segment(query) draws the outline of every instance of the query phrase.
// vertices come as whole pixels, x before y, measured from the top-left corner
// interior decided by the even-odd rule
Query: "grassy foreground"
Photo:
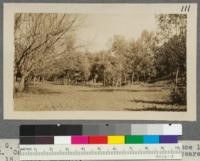
[[[16,95],[14,99],[14,110],[17,111],[68,111],[68,110],[73,111],[88,111],[86,110],[93,111],[136,111],[140,110],[159,111],[185,111],[187,106],[181,105],[175,105],[170,102],[170,90],[168,87],[158,83],[154,84],[141,84],[125,86],[120,88],[118,87],[87,86],[58,85],[48,82],[45,83],[38,83],[34,86],[31,86],[28,91]]]

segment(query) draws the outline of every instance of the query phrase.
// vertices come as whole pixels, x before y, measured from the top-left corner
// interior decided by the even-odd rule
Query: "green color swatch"
[[[125,138],[125,144],[141,144],[145,141],[144,140],[142,135],[133,135],[135,136],[131,135],[126,135]]]

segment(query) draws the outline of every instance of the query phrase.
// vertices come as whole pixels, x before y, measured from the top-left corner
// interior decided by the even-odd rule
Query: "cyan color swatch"
[[[144,144],[159,144],[159,139],[160,141],[159,136],[159,135],[144,135]]]

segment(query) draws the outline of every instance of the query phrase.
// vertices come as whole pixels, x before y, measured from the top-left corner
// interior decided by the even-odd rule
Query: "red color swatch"
[[[107,136],[89,136],[88,140],[89,144],[107,144]]]

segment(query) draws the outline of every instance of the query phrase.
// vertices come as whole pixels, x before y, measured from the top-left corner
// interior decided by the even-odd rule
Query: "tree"
[[[157,68],[159,72],[160,75],[165,74],[167,74],[171,76],[172,84],[173,82],[174,86],[172,89],[171,96],[173,102],[176,103],[180,103],[185,104],[186,102],[186,37],[187,27],[186,29],[187,21],[187,15],[185,14],[176,14],[162,15],[162,14],[157,16],[158,24],[161,32],[158,32],[158,40],[161,40],[157,47],[156,58],[157,56]]]
[[[14,25],[15,33],[15,50],[14,77],[16,82],[18,82],[18,86],[15,86],[18,92],[22,92],[25,86],[25,82],[28,78],[30,74],[35,71],[39,70],[38,68],[41,64],[39,65],[38,63],[46,64],[49,60],[44,63],[46,57],[53,59],[55,57],[51,55],[53,52],[57,58],[57,55],[55,53],[60,53],[58,50],[59,46],[62,45],[63,38],[69,33],[74,32],[80,24],[80,19],[79,15],[75,14],[66,14],[44,13],[16,13],[15,16],[15,27]]]
[[[88,79],[89,81],[90,73],[90,67],[91,67],[88,57],[88,53],[86,52],[87,53],[83,53],[85,54],[81,56],[80,63],[80,69],[79,69],[81,72],[83,76],[84,83],[86,86]]]
[[[158,23],[158,27],[157,38],[159,42],[158,44],[161,45],[165,42],[166,42],[175,35],[186,35],[187,29],[186,24],[187,26],[187,15],[185,14],[160,14],[156,16],[156,19]]]
[[[126,57],[126,56],[128,53],[128,43],[123,36],[117,35],[116,34],[113,38],[112,47],[112,51],[114,54],[117,60],[118,65],[116,66],[117,76],[116,86],[122,86],[123,76],[124,78],[124,80],[126,84],[127,74]]]
[[[162,38],[161,43],[158,44],[157,49],[157,60],[158,65],[161,65],[160,69],[162,70],[159,72],[163,72],[164,69],[166,74],[170,74],[172,75],[175,71],[176,73],[176,83],[180,70],[184,73],[186,72],[186,33],[187,15],[185,14],[161,14],[157,16],[158,25],[160,30],[159,30],[158,34],[157,39]]]
[[[155,77],[156,74],[155,63],[154,49],[155,43],[155,37],[153,32],[149,32],[146,30],[144,30],[141,35],[136,41],[134,40],[130,41],[129,46],[129,53],[126,60],[128,61],[125,63],[129,65],[128,70],[131,75],[131,81],[133,85],[134,80],[135,80],[139,81],[141,77],[143,81],[145,81],[150,80]]]

